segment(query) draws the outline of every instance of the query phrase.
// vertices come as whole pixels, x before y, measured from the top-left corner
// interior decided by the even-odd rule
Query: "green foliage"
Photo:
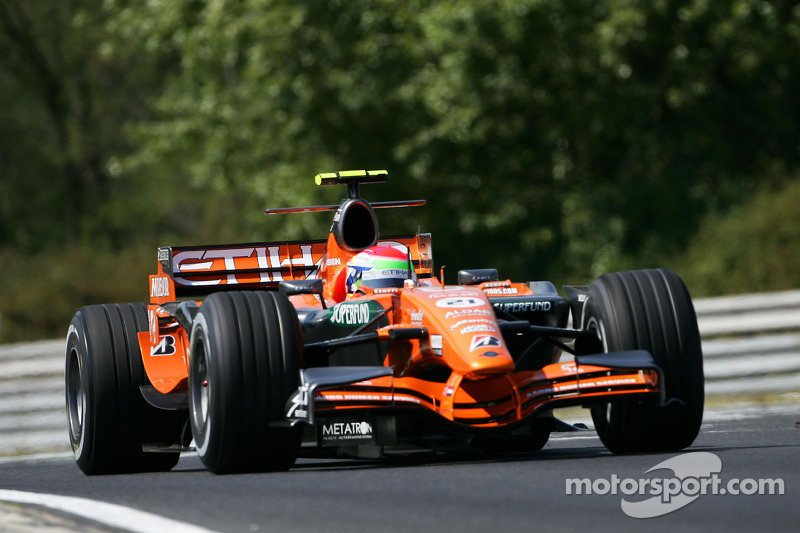
[[[108,222],[105,204],[122,191],[117,190],[114,160],[130,146],[120,132],[120,125],[137,113],[144,84],[130,75],[126,64],[109,61],[106,43],[112,37],[104,30],[108,15],[101,0],[76,0],[43,4],[9,0],[0,3],[0,93],[5,104],[0,110],[0,121],[3,125],[0,159],[3,163],[5,203],[0,204],[0,226],[9,229],[0,233],[0,245],[9,245],[30,251],[67,242],[121,239]]]
[[[721,214],[712,214],[706,217],[686,253],[674,266],[682,273],[694,296],[705,296],[795,289],[800,286],[800,271],[797,267],[800,238],[800,181],[795,180],[779,190],[761,190],[746,201]]]
[[[0,1],[0,99],[16,105],[0,106],[0,243],[7,264],[27,264],[23,256],[70,256],[91,246],[117,254],[145,243],[167,244],[315,237],[327,230],[329,220],[316,214],[263,218],[264,207],[336,202],[342,190],[315,187],[311,179],[317,172],[351,168],[388,168],[391,184],[361,190],[369,200],[428,197],[430,207],[378,214],[387,232],[432,231],[437,262],[451,268],[497,266],[505,277],[586,283],[601,272],[674,263],[712,213],[725,213],[757,191],[784,187],[799,171],[800,9],[790,0],[656,0],[488,0],[484,1],[250,0],[74,0],[49,2]],[[693,250],[686,270],[712,260]]]
[[[53,252],[31,256],[9,251],[0,252],[0,295],[0,343],[66,336],[66,329],[77,308],[84,305],[114,302],[146,302],[149,296],[148,275],[156,272],[156,246],[150,243],[128,248],[120,252],[76,246]]]

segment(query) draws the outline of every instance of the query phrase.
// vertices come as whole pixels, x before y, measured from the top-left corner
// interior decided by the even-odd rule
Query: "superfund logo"
[[[493,306],[503,311],[515,313],[518,312],[547,312],[551,310],[553,304],[549,301],[525,301],[521,302],[513,302],[497,303]]]
[[[342,325],[363,325],[370,321],[370,307],[368,303],[346,304],[340,304],[333,308],[333,313],[330,319],[331,323]]]

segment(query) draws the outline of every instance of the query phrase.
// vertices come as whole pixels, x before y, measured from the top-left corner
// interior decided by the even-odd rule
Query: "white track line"
[[[81,498],[0,489],[0,501],[36,505],[78,516],[109,526],[136,533],[147,533],[167,531],[171,533],[215,533],[211,530],[130,508],[118,505]]]

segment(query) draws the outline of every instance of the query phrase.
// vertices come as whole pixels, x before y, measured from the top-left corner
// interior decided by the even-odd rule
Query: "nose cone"
[[[510,355],[503,346],[489,348],[471,353],[470,370],[464,375],[468,379],[480,379],[486,377],[513,372],[515,368],[514,362]]]
[[[442,348],[438,354],[452,370],[468,379],[478,379],[513,372],[515,365],[504,341],[500,327],[496,319],[494,309],[482,290],[478,288],[459,286],[423,288],[403,291],[402,295],[404,307],[409,310],[409,321],[419,320],[433,335],[439,336]]]
[[[491,375],[512,372],[515,367],[513,360],[510,355],[501,336],[495,332],[481,334],[476,334],[471,337],[468,348],[464,354],[468,360],[469,370],[465,375],[469,379],[474,379]]]

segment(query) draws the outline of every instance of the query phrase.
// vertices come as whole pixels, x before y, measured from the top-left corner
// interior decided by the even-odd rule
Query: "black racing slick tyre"
[[[663,373],[664,405],[620,402],[592,408],[592,417],[599,436],[606,447],[614,453],[662,452],[680,450],[691,445],[698,433],[702,421],[704,402],[704,379],[701,346],[695,312],[689,293],[681,279],[672,270],[654,269],[607,274],[599,277],[590,287],[584,309],[583,328],[598,336],[605,352],[642,349],[650,352]]]
[[[254,291],[215,293],[206,298],[193,322],[190,339],[190,421],[199,457],[210,471],[220,474],[229,473],[285,470],[293,465],[299,450],[302,433],[302,428],[277,427],[270,423],[283,420],[286,401],[299,385],[299,370],[302,366],[302,345],[299,322],[296,312],[286,297],[279,293]]]
[[[186,417],[186,412],[160,410],[147,404],[140,391],[140,386],[150,384],[143,369],[137,336],[138,332],[147,330],[148,324],[145,304],[110,304],[82,307],[73,317],[67,335],[65,373],[66,407],[70,440],[76,461],[80,469],[88,475],[171,470],[179,461],[179,453],[145,453],[142,444],[170,445],[179,443]]]

